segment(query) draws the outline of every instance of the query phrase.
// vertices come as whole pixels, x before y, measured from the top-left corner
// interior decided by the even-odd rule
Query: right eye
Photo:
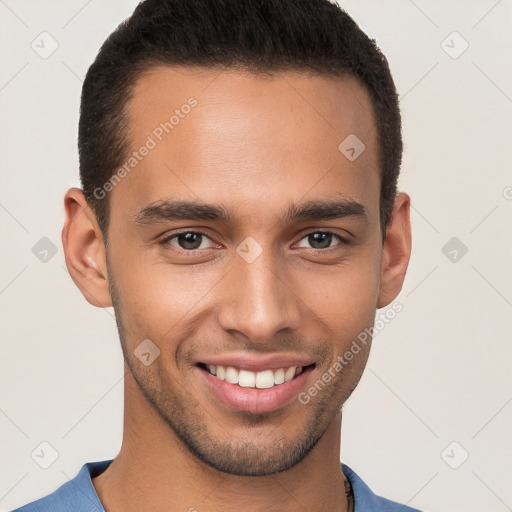
[[[168,236],[161,241],[161,245],[169,245],[173,246],[172,250],[185,251],[189,252],[198,249],[203,249],[208,248],[203,243],[205,238],[210,239],[205,233],[196,231],[182,231]],[[177,250],[173,248],[177,246]]]

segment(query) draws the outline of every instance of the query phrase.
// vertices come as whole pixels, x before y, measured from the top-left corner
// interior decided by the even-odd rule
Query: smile
[[[210,365],[201,364],[203,368],[207,370],[211,375],[215,376],[220,380],[246,388],[250,388],[267,389],[282,384],[291,380],[295,377],[301,374],[303,370],[303,366],[292,366],[285,368],[273,369],[269,369],[257,372],[243,369],[238,369],[232,366]]]
[[[315,363],[307,366],[292,366],[270,369],[262,369],[258,371],[252,371],[232,366],[224,366],[200,363],[196,365],[199,379],[213,395],[228,408],[253,413],[270,412],[279,409],[294,399],[305,386],[311,373],[315,367]]]

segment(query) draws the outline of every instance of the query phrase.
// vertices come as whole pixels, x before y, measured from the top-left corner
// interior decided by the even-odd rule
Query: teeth
[[[260,389],[272,388],[275,384],[275,377],[273,372],[271,369],[259,372],[256,375],[256,387]]]
[[[225,380],[230,383],[233,384],[238,384],[239,380],[239,373],[235,368],[231,367],[227,367],[226,370],[226,375]]]
[[[274,380],[275,384],[280,384],[284,383],[285,379],[285,370],[281,368],[281,369],[276,370],[274,373]]]
[[[210,365],[209,364],[209,369],[212,374],[217,376],[220,380],[225,380],[225,373],[226,375],[225,368],[221,366],[214,367],[216,366]],[[212,368],[216,369],[214,370],[216,371],[212,372]]]
[[[286,382],[290,380],[295,376],[296,368],[297,367],[291,367],[286,370],[284,378]]]
[[[270,369],[258,372],[254,372],[246,370],[238,370],[233,367],[225,367],[218,365],[207,365],[209,372],[221,380],[224,380],[232,384],[236,384],[242,387],[251,388],[265,389],[282,384],[291,380],[296,376],[302,374],[303,368],[294,366],[286,368],[282,368],[274,370]]]
[[[252,372],[244,370],[240,370],[237,381],[233,383],[238,383],[239,386],[244,387],[248,387],[252,388],[255,387],[256,376],[255,376],[254,372]]]

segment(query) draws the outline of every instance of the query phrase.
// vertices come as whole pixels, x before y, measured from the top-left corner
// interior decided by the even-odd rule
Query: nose
[[[228,273],[218,309],[217,317],[220,326],[226,331],[238,331],[255,343],[266,343],[282,329],[296,329],[299,325],[301,316],[300,299],[290,276],[281,264],[279,269],[274,256],[268,251],[264,251],[256,260],[249,263],[235,254],[234,270]]]

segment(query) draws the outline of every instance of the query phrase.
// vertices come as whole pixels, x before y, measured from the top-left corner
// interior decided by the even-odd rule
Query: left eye
[[[306,235],[302,240],[307,240],[311,244],[313,249],[323,249],[330,248],[334,237],[341,242],[345,242],[345,240],[339,236],[333,233],[329,232],[316,232]]]
[[[178,248],[188,250],[192,250],[204,248],[206,247],[203,244],[203,238],[209,239],[204,233],[187,231],[189,232],[184,232],[175,234],[163,240],[162,243],[168,243],[175,246],[178,245]],[[177,244],[171,243],[175,239],[177,240]]]

